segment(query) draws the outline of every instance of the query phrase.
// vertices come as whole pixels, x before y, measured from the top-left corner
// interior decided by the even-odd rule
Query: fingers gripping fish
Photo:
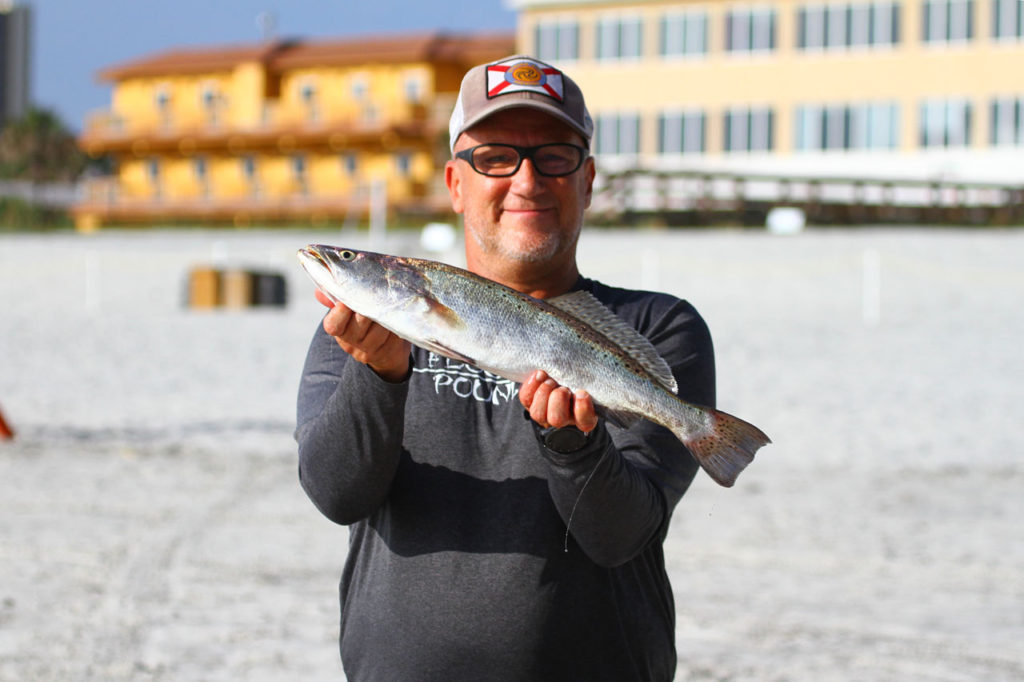
[[[586,389],[607,419],[626,426],[642,417],[667,428],[682,442],[714,480],[724,486],[732,486],[740,472],[751,462],[757,450],[771,441],[760,429],[732,415],[678,399],[676,383],[668,366],[650,342],[587,292],[580,291],[547,300],[537,299],[467,271],[439,262],[312,244],[298,252],[300,262],[313,281],[330,299],[338,301],[418,346],[522,384],[538,368],[571,390]]]

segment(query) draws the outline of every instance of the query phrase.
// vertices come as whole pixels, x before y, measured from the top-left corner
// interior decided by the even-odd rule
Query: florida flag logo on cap
[[[563,101],[563,77],[561,71],[545,64],[524,58],[515,58],[487,65],[487,99],[516,92],[533,92],[551,97],[559,102]]]

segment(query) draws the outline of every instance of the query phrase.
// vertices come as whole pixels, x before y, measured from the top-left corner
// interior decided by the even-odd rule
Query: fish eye
[[[342,250],[339,255],[343,261],[350,261],[354,260],[356,255],[354,251],[348,250]]]

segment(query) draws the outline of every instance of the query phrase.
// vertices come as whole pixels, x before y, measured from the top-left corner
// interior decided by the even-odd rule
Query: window
[[[350,177],[356,176],[358,169],[358,156],[354,153],[346,153],[341,156],[341,162],[345,173]]]
[[[659,154],[702,153],[706,151],[706,137],[705,114],[700,111],[690,111],[688,112],[665,112],[659,118]]]
[[[159,123],[162,128],[166,129],[172,127],[172,98],[169,84],[161,84],[156,89],[154,95],[154,103],[159,119]]]
[[[925,0],[922,9],[922,38],[925,43],[945,43],[969,40],[973,38],[973,18],[974,0]]]
[[[700,55],[707,53],[707,31],[708,17],[705,11],[673,12],[665,15],[661,18],[660,29],[660,55],[665,56]]]
[[[418,104],[422,102],[424,92],[423,80],[419,74],[406,74],[403,84],[403,90],[406,101],[413,104]]]
[[[200,189],[201,194],[205,199],[210,195],[210,187],[207,158],[204,156],[196,156],[193,161],[193,170],[196,182]]]
[[[399,175],[403,177],[407,177],[411,174],[412,162],[411,154],[407,152],[402,152],[395,155],[395,162],[396,170]]]
[[[848,149],[850,145],[849,131],[850,123],[849,110],[842,106],[830,106],[823,110],[823,124],[822,136],[826,149]]]
[[[894,45],[899,43],[900,21],[900,5],[895,2],[892,3],[876,3],[871,5],[870,18],[870,41],[872,45]]]
[[[381,117],[380,110],[377,105],[366,101],[359,110],[359,118],[362,123],[368,126],[374,126],[378,124]]]
[[[575,60],[579,58],[579,24],[574,20],[565,20],[563,21],[540,21],[535,28],[535,53],[538,59],[549,62],[558,61]]]
[[[747,10],[731,10],[726,15],[725,49],[729,52],[745,52],[774,50],[776,43],[776,12],[771,9],[751,9]]]
[[[930,148],[937,147],[964,147],[970,145],[970,132],[972,119],[971,104],[966,100],[925,100],[920,107],[919,134],[920,147]]]
[[[863,2],[844,5],[810,5],[799,8],[797,15],[797,48],[801,50],[827,49],[831,50],[855,47],[895,45],[899,40],[899,5],[894,2]]]
[[[639,58],[642,53],[642,25],[639,18],[603,18],[596,23],[596,32],[597,60],[609,60]]]
[[[211,112],[216,109],[218,97],[218,92],[215,85],[204,85],[201,90],[200,98],[201,104],[204,110]]]
[[[800,151],[879,149],[897,149],[899,142],[899,106],[891,101],[850,105],[844,104],[826,106],[810,105],[798,107],[796,113],[795,148]]]
[[[1024,145],[1024,96],[1019,97],[1007,97],[994,99],[991,104],[990,113],[990,142],[993,146],[1016,145]]]
[[[199,96],[201,109],[206,120],[206,124],[212,127],[216,127],[219,122],[219,115],[221,97],[216,83],[206,83],[201,86]]]
[[[307,122],[316,122],[319,118],[319,113],[317,101],[317,88],[316,83],[311,80],[306,80],[298,84],[298,96],[301,103],[305,110]]]
[[[292,174],[294,182],[300,194],[304,194],[308,193],[307,162],[305,156],[301,154],[296,154],[291,157]]]
[[[857,138],[864,141],[862,146],[869,149],[897,149],[900,144],[901,114],[899,105],[894,102],[867,105],[861,119],[867,129]]]
[[[825,7],[803,7],[798,10],[798,28],[797,45],[798,49],[820,49],[825,47]]]
[[[314,83],[308,81],[300,84],[298,88],[299,96],[300,99],[304,104],[309,105],[314,103],[316,99],[316,87]]]
[[[171,98],[169,86],[165,85],[157,86],[154,96],[154,102],[157,110],[163,114],[167,112],[170,106]]]
[[[369,88],[367,78],[363,75],[359,74],[352,77],[350,81],[350,92],[352,97],[357,100],[361,100],[367,97]]]
[[[821,132],[822,128],[822,119],[819,107],[801,106],[796,108],[796,115],[795,119],[796,131],[794,143],[795,149],[800,151],[821,149],[823,145]]]
[[[867,4],[853,4],[849,6],[847,16],[847,32],[846,37],[848,46],[853,47],[862,47],[870,44],[870,28],[871,18],[870,14],[871,6]]]
[[[751,109],[747,108],[734,108],[726,111],[724,118],[724,138],[723,151],[728,152],[738,152],[769,151],[773,149],[774,143],[772,132],[774,115],[770,108]]]
[[[154,198],[160,198],[162,194],[161,171],[161,164],[158,158],[153,157],[147,160],[146,165],[146,173],[149,181],[152,194]]]
[[[622,113],[620,114],[604,114],[596,116],[595,125],[595,154],[614,155],[639,154],[640,149],[640,119],[637,113]]]
[[[845,46],[849,45],[848,23],[849,14],[849,10],[848,6],[841,4],[833,4],[828,7],[826,11],[826,44],[830,46]]]
[[[992,0],[992,37],[1003,39],[1017,39],[1024,38],[1024,0]]]
[[[257,174],[257,166],[255,158],[251,155],[245,155],[240,158],[241,171],[249,193],[252,196],[259,196],[260,190]]]

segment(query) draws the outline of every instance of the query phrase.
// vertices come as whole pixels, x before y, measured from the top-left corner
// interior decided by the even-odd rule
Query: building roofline
[[[100,80],[114,82],[130,78],[192,73],[228,71],[243,63],[250,62],[267,62],[276,53],[296,42],[284,40],[265,44],[228,45],[216,47],[190,48],[180,48],[154,53],[120,63],[100,70],[97,75]]]
[[[273,67],[279,70],[307,66],[371,63],[397,63],[428,60],[461,63],[471,59],[478,53],[493,54],[495,44],[505,41],[514,46],[515,36],[513,32],[465,34],[431,33],[390,34],[351,39],[312,41],[304,42],[282,52],[273,59]]]
[[[175,49],[148,55],[103,69],[96,74],[101,81],[115,82],[131,78],[150,77],[230,71],[242,63],[259,62],[276,71],[303,67],[349,65],[364,63],[401,63],[427,60],[449,62],[470,66],[493,55],[495,45],[507,40],[509,52],[514,51],[515,33],[510,32],[454,33],[432,32],[383,35],[323,40],[283,40],[270,43]]]

